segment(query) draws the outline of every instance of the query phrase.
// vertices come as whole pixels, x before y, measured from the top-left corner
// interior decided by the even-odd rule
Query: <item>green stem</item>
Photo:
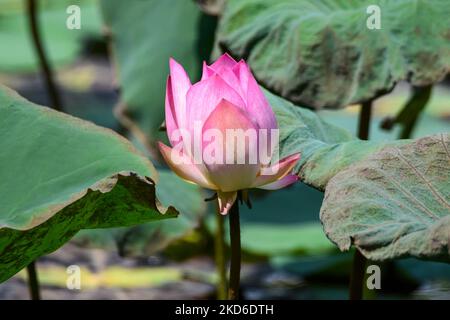
[[[353,259],[352,269],[350,277],[349,296],[349,300],[361,300],[363,296],[364,279],[367,261],[367,259],[356,249]],[[362,104],[360,113],[358,133],[358,137],[362,140],[368,140],[369,136],[370,128],[370,124],[372,108],[372,101],[368,101]]]
[[[363,300],[363,293],[365,274],[367,259],[356,249],[353,259],[352,270],[350,278],[349,295],[350,300]]]
[[[40,300],[40,290],[37,272],[36,269],[36,265],[34,261],[27,266],[28,282],[28,284],[30,296],[32,300]]]
[[[237,200],[236,200],[229,212],[230,238],[231,253],[230,270],[230,280],[228,294],[228,300],[238,300],[239,298],[240,275],[241,263],[241,251],[240,228],[239,205]]]
[[[46,85],[47,92],[52,106],[55,110],[61,111],[63,110],[59,93],[56,86],[50,65],[45,52],[39,30],[38,20],[37,13],[37,0],[27,0],[27,8],[29,24],[32,38],[33,42],[38,58],[40,66]]]
[[[224,226],[224,217],[218,211],[216,214],[216,222],[215,245],[215,260],[218,277],[219,277],[217,287],[217,300],[226,300],[227,296],[227,286],[226,263],[225,255]]]
[[[38,15],[37,16],[38,8],[37,0],[27,0],[27,13],[31,36],[38,58],[42,74],[44,77],[47,93],[49,97],[51,105],[55,110],[62,111],[62,106],[60,96],[55,83],[51,67],[43,46],[39,30]],[[35,262],[33,261],[27,266],[28,280],[28,284],[30,295],[32,300],[40,300],[40,288],[37,273]]]
[[[367,101],[369,102],[364,102],[361,106],[358,131],[358,137],[363,140],[368,140],[369,136],[370,128],[370,123],[372,107],[372,101]]]
[[[432,91],[432,87],[430,84],[429,86],[419,87],[413,87],[413,91],[411,96],[402,109],[394,118],[387,118],[381,123],[381,127],[386,130],[391,130],[394,125],[399,124],[401,127],[401,131],[399,135],[399,139],[406,139],[410,138],[419,117],[422,112],[425,108],[431,96]]]
[[[421,113],[424,109],[430,99],[432,90],[432,85],[424,87],[414,87],[412,96],[406,105],[403,110],[406,110],[408,115],[407,117],[405,116],[403,120],[403,127],[401,132],[399,136],[400,139],[406,139],[410,138],[413,130]]]

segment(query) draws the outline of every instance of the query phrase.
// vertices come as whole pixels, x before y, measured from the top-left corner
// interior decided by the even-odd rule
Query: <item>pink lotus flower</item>
[[[274,163],[271,161],[274,145],[269,143],[268,162],[259,155],[253,158],[257,161],[248,161],[253,154],[258,154],[262,148],[260,144],[250,143],[247,135],[244,151],[245,163],[239,162],[235,158],[232,163],[225,161],[205,161],[205,156],[201,152],[199,162],[195,154],[196,149],[192,140],[186,136],[195,136],[196,130],[201,136],[200,149],[205,151],[212,139],[205,139],[209,132],[223,133],[221,149],[215,149],[216,159],[224,160],[226,151],[234,155],[238,152],[236,144],[227,134],[227,130],[232,129],[245,131],[250,130],[265,132],[279,130],[273,111],[244,60],[237,62],[225,53],[215,62],[209,66],[204,62],[202,80],[192,85],[183,67],[174,60],[170,58],[170,74],[167,81],[165,109],[166,129],[173,149],[160,142],[159,149],[170,168],[183,179],[209,189],[216,190],[221,213],[226,214],[236,200],[237,191],[250,188],[259,188],[272,190],[284,187],[297,181],[298,177],[290,173],[300,157],[297,153]],[[262,142],[261,138],[257,136],[255,141]],[[176,160],[173,154],[177,154]]]

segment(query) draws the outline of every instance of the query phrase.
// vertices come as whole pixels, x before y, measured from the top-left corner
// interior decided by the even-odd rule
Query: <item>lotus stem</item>
[[[236,200],[229,212],[230,238],[231,253],[230,272],[230,280],[228,292],[228,300],[238,300],[239,298],[240,277],[241,261],[241,247],[240,230],[240,226],[239,207],[238,200]]]
[[[49,97],[51,105],[56,111],[62,111],[62,106],[60,96],[54,81],[52,70],[48,59],[45,52],[39,30],[38,17],[38,7],[37,0],[27,0],[27,12],[30,30],[34,46],[39,60],[40,68],[45,80],[47,93]],[[35,262],[33,261],[27,266],[28,278],[28,283],[30,294],[32,300],[40,300],[40,288],[37,273]]]
[[[27,10],[30,29],[33,42],[38,58],[40,66],[41,71],[45,81],[47,93],[49,97],[51,105],[55,110],[59,111],[63,111],[61,100],[60,96],[55,83],[51,67],[42,44],[42,40],[40,35],[39,28],[37,13],[38,9],[37,0],[27,0]]]
[[[217,273],[219,278],[217,285],[217,300],[227,300],[227,286],[226,263],[225,255],[224,224],[224,216],[217,212],[216,215],[216,222],[215,245],[215,260]]]
[[[367,263],[367,260],[356,248],[353,259],[352,270],[350,278],[349,297],[350,300],[363,300],[363,289],[365,276],[365,272]]]
[[[360,116],[359,120],[358,135],[359,139],[364,140],[369,140],[370,124],[372,108],[372,101],[367,101],[369,102],[364,102],[361,106]]]
[[[350,300],[363,300],[363,290],[365,274],[367,260],[356,248],[353,260],[352,269],[350,277],[349,296]],[[372,108],[372,100],[364,102],[361,106],[359,121],[358,136],[361,140],[368,140],[369,136],[370,128],[370,124]]]
[[[411,96],[402,109],[394,118],[387,118],[381,123],[381,127],[386,130],[391,130],[394,125],[400,124],[402,128],[399,135],[399,139],[409,139],[414,129],[418,119],[420,115],[425,108],[431,96],[432,91],[432,87],[430,84],[429,86],[419,87],[413,87],[413,91]]]
[[[431,86],[419,87],[414,87],[412,96],[405,106],[403,110],[407,110],[406,111],[408,115],[404,120],[404,124],[401,132],[399,138],[402,139],[406,139],[410,138],[419,117],[421,113],[424,109],[430,99],[432,90],[432,86]]]
[[[37,272],[36,269],[36,265],[34,261],[27,266],[28,282],[28,286],[31,299],[32,300],[40,300],[40,289]]]

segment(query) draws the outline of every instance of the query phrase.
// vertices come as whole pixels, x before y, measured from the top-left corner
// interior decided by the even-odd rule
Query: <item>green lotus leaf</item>
[[[111,250],[117,250],[121,256],[132,257],[147,257],[152,255],[177,240],[188,234],[199,225],[200,220],[206,212],[207,206],[204,200],[205,196],[199,187],[184,181],[168,170],[159,170],[160,179],[156,194],[161,203],[165,206],[174,205],[180,212],[178,219],[170,219],[156,223],[146,223],[130,227],[125,227],[102,229],[81,230],[74,239],[75,243],[80,246],[101,248]]]
[[[321,218],[326,234],[342,250],[348,250],[353,244],[368,258],[374,260],[384,260],[410,256],[417,258],[450,262],[450,137],[448,133],[425,137],[400,146],[385,147],[364,160],[350,166],[333,177],[327,185],[324,202],[321,209]]]
[[[217,35],[217,47],[229,52],[236,58],[243,58],[248,61],[257,78],[265,87],[297,104],[317,109],[324,108],[336,109],[373,99],[391,90],[397,81],[406,80],[416,86],[430,85],[443,79],[450,69],[450,30],[448,22],[450,7],[447,0],[400,0],[396,1],[382,0],[241,0],[229,0],[224,8]],[[373,28],[373,19],[377,19],[379,12],[380,29]]]
[[[305,183],[323,191],[327,183],[332,177],[352,164],[367,157],[386,146],[393,145],[403,145],[408,140],[390,141],[364,141],[356,139],[349,131],[325,121],[320,115],[308,109],[296,106],[284,99],[265,91],[267,97],[275,113],[280,130],[280,139],[279,150],[280,158],[298,152],[302,154],[297,169],[300,179]]]
[[[6,280],[39,256],[52,252],[61,246],[81,229],[129,226],[141,223],[176,217],[178,213],[172,206],[167,209],[160,205],[155,193],[155,183],[158,179],[158,175],[152,164],[133,147],[129,142],[112,131],[45,107],[38,106],[22,98],[10,89],[0,86],[0,195],[0,282]]]

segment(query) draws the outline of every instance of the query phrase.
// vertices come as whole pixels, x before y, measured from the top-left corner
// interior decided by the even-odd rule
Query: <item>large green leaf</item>
[[[387,145],[401,145],[406,141],[395,141],[391,142],[381,141],[377,142],[363,141],[356,139],[346,130],[325,121],[316,113],[304,108],[298,107],[289,102],[266,91],[266,95],[276,115],[280,131],[280,158],[297,152],[301,152],[301,157],[298,167],[298,172],[299,176],[303,182],[323,191],[329,179],[353,163],[366,158],[366,157]]]
[[[146,1],[134,0],[129,1],[115,0],[103,0],[101,6],[105,22],[109,26],[112,38],[112,47],[116,60],[123,104],[118,107],[117,112],[122,123],[136,133],[136,129],[145,133],[137,136],[154,139],[157,131],[164,119],[164,102],[166,81],[169,73],[169,58],[172,57],[182,64],[190,76],[198,77],[200,73],[200,55],[210,54],[202,51],[208,46],[205,42],[208,38],[207,33],[210,28],[204,21],[204,17],[193,1],[179,0],[150,0]],[[137,123],[138,127],[130,124],[130,120]]]
[[[57,249],[82,228],[99,228],[125,226],[177,216],[177,211],[172,207],[167,210],[161,206],[156,198],[154,181],[158,178],[157,173],[151,163],[134,149],[130,143],[112,131],[44,107],[36,106],[5,87],[0,87],[0,276],[0,282],[7,279],[36,258]]]
[[[349,167],[332,178],[326,188],[325,198],[321,211],[321,218],[327,236],[343,250],[348,250],[353,244],[367,257],[374,260],[382,260],[408,256],[426,259],[442,260],[450,262],[450,134],[442,134],[422,138],[399,147],[387,147],[364,160]]]
[[[450,6],[447,0],[286,0],[228,0],[225,8],[217,36],[218,45],[225,51],[230,51],[234,57],[247,59],[257,78],[266,87],[296,103],[315,108],[339,108],[371,99],[391,90],[397,81],[404,79],[419,87],[440,81],[450,69],[450,30],[448,21]],[[369,15],[365,12],[370,5],[378,5],[381,11],[381,29],[369,29],[366,24]]]
[[[180,211],[180,216],[176,219],[171,219],[157,223],[148,223],[130,227],[84,230],[80,231],[74,239],[75,243],[82,246],[96,247],[113,250],[117,249],[122,256],[133,257],[147,257],[162,249],[174,241],[186,235],[198,226],[200,220],[206,211],[206,207],[205,197],[199,187],[184,181],[168,170],[159,170],[160,178],[156,194],[161,203],[166,206],[172,205]]]

